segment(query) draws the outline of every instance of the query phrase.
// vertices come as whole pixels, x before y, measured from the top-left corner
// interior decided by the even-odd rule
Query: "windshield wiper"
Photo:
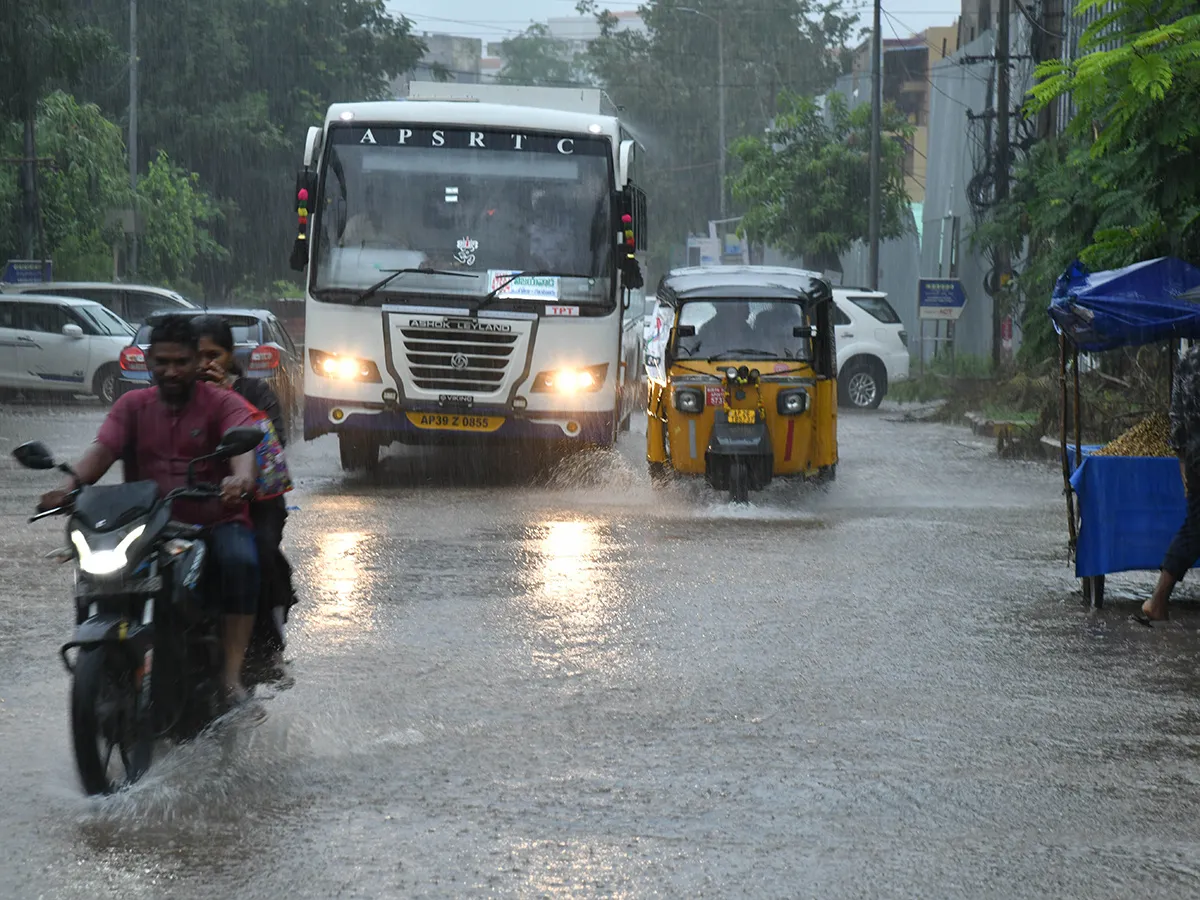
[[[497,298],[500,292],[509,285],[521,278],[528,277],[572,277],[589,278],[593,276],[581,275],[573,273],[562,273],[546,270],[528,270],[515,273],[507,277],[499,284],[481,299],[476,308],[476,312]]]
[[[427,268],[401,268],[392,270],[386,270],[389,274],[378,282],[365,290],[351,301],[353,305],[360,305],[401,275],[415,273],[423,273],[463,277],[475,277],[475,273]]]
[[[734,348],[707,358],[708,362],[718,361],[727,358],[736,358],[740,355],[747,354],[758,356],[763,356],[769,358],[780,358],[780,354],[770,351],[747,348]]]

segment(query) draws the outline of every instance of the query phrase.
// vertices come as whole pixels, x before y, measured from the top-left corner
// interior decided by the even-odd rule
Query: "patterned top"
[[[1176,366],[1170,402],[1170,444],[1189,467],[1200,466],[1200,343],[1193,343],[1186,353],[1182,355]]]

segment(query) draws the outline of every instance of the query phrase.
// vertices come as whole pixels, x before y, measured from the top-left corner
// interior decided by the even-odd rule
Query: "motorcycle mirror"
[[[52,453],[41,441],[33,441],[22,444],[13,450],[12,454],[19,464],[26,468],[42,470],[55,468],[56,463]]]
[[[228,430],[222,437],[213,455],[218,458],[226,458],[241,455],[255,449],[265,436],[263,431],[256,427],[239,427]]]

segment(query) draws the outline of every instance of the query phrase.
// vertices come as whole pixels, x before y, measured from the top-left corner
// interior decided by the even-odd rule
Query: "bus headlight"
[[[382,381],[377,365],[371,361],[310,349],[309,353],[311,365],[315,374],[339,380],[378,383]]]
[[[535,392],[553,392],[563,394],[571,394],[598,391],[604,384],[607,375],[608,363],[584,368],[568,368],[541,372],[535,377],[531,390]]]

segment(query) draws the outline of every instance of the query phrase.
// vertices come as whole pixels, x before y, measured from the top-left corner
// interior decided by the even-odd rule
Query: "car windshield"
[[[696,329],[694,335],[678,337],[676,351],[678,358],[716,359],[729,358],[775,358],[783,360],[809,360],[811,356],[811,338],[806,329],[801,336],[794,335],[795,328],[804,328],[809,324],[802,303],[792,300],[721,299],[688,301],[679,309],[678,324]]]
[[[898,315],[885,298],[876,296],[849,296],[849,300],[879,321],[886,324],[899,324],[901,321]]]
[[[380,127],[334,127],[329,134],[321,191],[314,212],[316,243],[311,288],[318,299],[347,302],[394,270],[422,267],[476,275],[472,278],[418,272],[402,274],[380,290],[371,303],[395,302],[406,294],[435,292],[446,296],[481,297],[515,272],[552,273],[537,279],[522,279],[503,292],[502,297],[611,305],[615,236],[612,208],[611,146],[605,138],[513,134],[483,130]]]
[[[259,343],[260,326],[257,319],[250,317],[221,316],[230,322],[235,344],[242,345],[255,345]],[[135,343],[142,345],[148,345],[155,322],[147,322],[140,327],[135,338]]]
[[[76,312],[92,325],[97,333],[101,335],[118,336],[130,336],[134,334],[134,328],[102,305],[76,307]]]

